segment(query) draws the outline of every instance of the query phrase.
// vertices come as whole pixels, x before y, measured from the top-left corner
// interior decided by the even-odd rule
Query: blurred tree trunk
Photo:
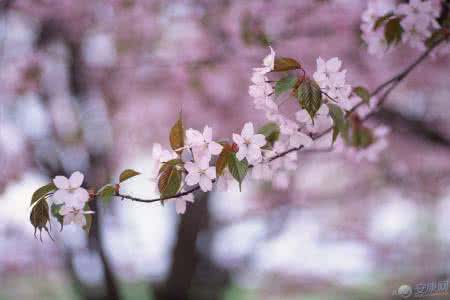
[[[223,291],[229,280],[229,276],[226,271],[213,263],[209,257],[212,235],[208,232],[209,222],[208,199],[211,193],[200,193],[196,195],[195,202],[182,216],[177,229],[177,239],[172,252],[172,260],[170,269],[166,280],[162,286],[155,289],[155,298],[158,300],[183,300],[187,299],[206,300],[210,300],[221,299]]]

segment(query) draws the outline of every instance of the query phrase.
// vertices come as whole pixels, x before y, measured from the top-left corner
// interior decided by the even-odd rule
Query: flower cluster
[[[388,51],[390,45],[401,41],[413,48],[421,50],[425,50],[427,41],[435,31],[441,28],[436,19],[440,13],[440,8],[439,1],[427,0],[411,0],[407,3],[401,3],[397,7],[395,1],[389,0],[371,0],[368,5],[362,16],[361,30],[363,39],[367,44],[369,53],[379,57]]]
[[[363,131],[352,128],[358,124],[342,121],[344,114],[349,112],[356,104],[364,99],[367,103],[360,106],[353,114],[361,120],[376,107],[376,98],[370,98],[369,93],[363,87],[358,87],[353,90],[351,85],[346,82],[346,70],[342,70],[342,62],[336,57],[326,60],[320,57],[317,60],[317,68],[311,79],[307,77],[300,64],[293,59],[275,57],[275,52],[270,47],[270,54],[264,59],[262,68],[254,68],[249,89],[249,93],[253,98],[256,109],[263,111],[267,119],[274,124],[279,131],[279,136],[261,152],[262,156],[262,162],[255,166],[252,171],[253,178],[271,181],[276,188],[288,188],[290,178],[289,174],[296,169],[297,152],[290,152],[279,159],[273,161],[273,158],[293,148],[314,147],[313,137],[334,127],[340,135],[332,137],[337,143],[336,151],[346,153],[357,160],[364,158],[372,160],[385,148],[377,145],[386,145],[385,135],[372,134],[371,129],[367,128]],[[294,121],[281,113],[281,106],[286,100],[279,102],[280,94],[290,92],[289,96],[300,104],[300,109],[296,112]],[[272,80],[268,78],[271,73],[287,72],[287,76],[277,80]],[[363,145],[352,143],[353,135],[356,140],[363,139],[368,140]],[[274,65],[270,68],[266,65],[266,61],[273,61]],[[291,73],[297,70],[301,71],[297,76]],[[366,139],[366,135],[370,135],[371,139]],[[336,114],[340,114],[341,118]]]
[[[85,215],[93,214],[91,210],[86,209],[86,205],[89,199],[89,194],[86,189],[82,188],[81,186],[84,179],[84,176],[80,171],[74,172],[68,179],[64,176],[57,176],[52,180],[57,189],[54,193],[51,199],[57,208],[57,213],[63,217],[63,224],[66,225],[74,223],[82,227],[87,224]]]
[[[436,20],[440,13],[440,8],[436,1],[430,1],[412,0],[407,4],[403,3],[398,6],[394,12],[402,18],[400,23],[404,31],[402,37],[402,41],[409,44],[412,47],[421,50],[425,50],[425,46],[424,42],[431,36],[433,30],[439,29],[440,27]]]
[[[382,30],[375,30],[378,28],[375,28],[378,20],[392,12],[395,8],[395,2],[391,0],[372,0],[368,2],[368,8],[363,12],[362,17],[361,32],[362,30],[362,37],[365,43],[367,44],[369,53],[378,57],[380,57],[388,51],[388,44],[385,38],[384,31]]]
[[[252,85],[249,86],[249,95],[254,98],[254,102],[256,109],[261,110],[265,112],[267,117],[274,115],[278,112],[278,108],[271,96],[274,94],[274,90],[268,79],[267,74],[273,70],[274,66],[275,54],[274,50],[270,46],[270,54],[264,58],[263,63],[263,67],[254,68],[253,73],[251,79]]]
[[[193,188],[197,186],[204,192],[212,191],[215,180],[218,180],[218,189],[223,191],[228,189],[230,182],[235,180],[242,181],[239,172],[246,171],[250,164],[258,164],[262,159],[262,148],[267,143],[264,135],[256,133],[251,122],[245,124],[240,134],[234,133],[230,142],[219,143],[213,140],[212,127],[204,126],[203,132],[190,128],[184,132],[180,119],[171,131],[177,131],[181,134],[171,136],[171,140],[178,139],[177,146],[172,145],[172,150],[162,149],[161,144],[154,144],[153,149],[154,170],[151,179],[157,182],[157,188],[162,197],[170,198],[178,192],[182,193],[186,191],[186,187]],[[189,193],[182,196],[174,198],[177,213],[182,214],[186,212],[186,202],[194,202],[193,194]],[[221,169],[216,170],[216,166]],[[233,175],[230,170],[234,171]]]
[[[342,62],[336,57],[325,62],[320,56],[317,60],[317,69],[313,76],[314,80],[318,83],[323,92],[341,107],[347,110],[351,109],[351,103],[349,102],[349,98],[352,91],[352,86],[346,83],[346,70],[341,70]]]
[[[233,134],[233,140],[237,145],[239,149],[236,155],[237,159],[241,161],[246,158],[250,164],[255,164],[260,162],[262,158],[262,154],[261,149],[266,144],[266,140],[264,134],[255,134],[253,124],[249,122],[244,125],[244,126],[240,135],[238,134]]]

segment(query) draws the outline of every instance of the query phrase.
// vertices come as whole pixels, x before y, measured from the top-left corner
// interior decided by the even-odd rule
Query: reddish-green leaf
[[[221,176],[222,175],[225,168],[227,167],[230,156],[233,152],[232,147],[230,144],[223,144],[223,148],[216,161],[216,173],[217,177]]]
[[[370,99],[370,95],[369,91],[365,88],[361,86],[360,86],[353,88],[353,93],[354,93],[362,99],[365,103],[369,103]]]
[[[132,169],[126,169],[120,174],[119,181],[122,182],[133,177],[141,174],[141,173],[136,171]]]
[[[274,72],[280,72],[298,69],[301,69],[301,65],[299,62],[292,58],[286,57],[277,57],[279,58],[275,58],[274,65]]]
[[[384,35],[388,45],[395,43],[395,44],[401,41],[401,37],[403,32],[403,30],[400,23],[401,19],[399,18],[392,18],[387,21],[385,28]]]
[[[181,184],[181,180],[182,176],[181,169],[177,165],[169,164],[164,164],[161,168],[158,183],[158,187],[162,198],[172,197],[179,191]]]
[[[322,94],[319,86],[314,80],[308,79],[304,79],[300,85],[297,91],[297,97],[300,104],[302,108],[306,110],[311,117],[313,120],[317,112],[320,108],[322,104]]]
[[[183,151],[179,149],[183,147],[184,147],[184,129],[182,120],[181,115],[177,121],[173,126],[170,131],[170,137],[169,135],[170,144],[173,150],[178,152],[179,154]]]

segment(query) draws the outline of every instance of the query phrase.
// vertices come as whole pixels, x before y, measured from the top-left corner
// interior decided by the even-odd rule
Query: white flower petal
[[[209,157],[211,156],[205,143],[201,146],[196,146],[192,147],[192,151],[194,160],[197,161],[206,160],[209,162],[211,158]]]
[[[261,158],[261,151],[260,147],[257,146],[253,144],[252,144],[248,146],[247,158],[250,160],[255,161]]]
[[[191,192],[190,194],[188,194],[182,197],[182,199],[188,202],[189,202],[193,203],[194,201],[194,196]]]
[[[199,183],[200,178],[200,174],[197,172],[191,172],[193,173],[188,173],[185,178],[186,184],[190,185],[188,186],[197,185],[195,184]]]
[[[326,62],[326,67],[329,72],[338,72],[341,67],[342,63],[337,57],[333,57],[335,58],[332,58]]]
[[[221,152],[223,148],[223,146],[216,142],[213,141],[209,143],[208,148],[210,154],[213,155],[219,155]]]
[[[257,134],[252,137],[251,138],[250,140],[252,144],[257,146],[259,147],[263,147],[266,143],[266,139],[264,135],[260,134]]]
[[[177,214],[184,214],[186,210],[186,202],[182,199],[178,199],[180,198],[176,199],[175,207],[176,209]]]
[[[235,143],[239,145],[244,144],[245,141],[244,140],[240,135],[233,133],[232,138]]]
[[[187,173],[191,173],[198,172],[199,170],[198,166],[195,163],[191,162],[186,162],[184,166],[184,168],[189,172]]]
[[[200,176],[200,180],[199,183],[201,190],[205,192],[213,190],[212,189],[212,183],[210,179],[205,175],[201,175],[203,176]]]
[[[70,181],[64,176],[56,176],[53,180],[53,182],[58,189],[69,189],[70,185]]]
[[[83,188],[78,188],[73,192],[75,200],[81,204],[82,205],[88,201],[89,199],[89,194],[87,190]]]
[[[204,138],[201,132],[198,131],[194,129],[191,128],[186,131],[186,136],[187,144],[191,146],[203,144],[204,142]]]
[[[53,194],[52,199],[53,203],[58,204],[62,204],[66,203],[67,200],[71,198],[71,195],[67,190],[61,189],[59,190],[58,190]]]
[[[208,126],[205,126],[203,131],[203,135],[204,141],[208,143],[212,141],[212,128]]]
[[[73,209],[73,208],[66,205],[65,205],[59,210],[59,214],[64,216],[72,213]]]
[[[210,168],[206,169],[205,174],[210,180],[211,178],[211,180],[216,178],[216,167],[212,166],[214,167],[208,167]]]
[[[77,171],[71,175],[69,179],[71,189],[72,188],[76,188],[80,187],[84,179],[84,175],[81,172]]]
[[[202,159],[197,161],[197,165],[200,170],[205,170],[209,168],[210,158],[210,156],[204,156]]]
[[[311,123],[311,119],[310,116],[306,110],[301,110],[296,113],[296,118],[298,122],[303,123]]]
[[[253,125],[251,122],[246,122],[244,126],[241,133],[242,138],[247,139],[251,138],[254,134],[254,130]]]
[[[240,161],[244,159],[247,155],[247,146],[243,144],[239,146],[239,150],[236,154],[237,159]]]
[[[268,47],[270,48],[270,54],[266,56],[263,60],[263,63],[265,67],[267,67],[270,71],[274,69],[275,53],[275,52],[272,47]]]

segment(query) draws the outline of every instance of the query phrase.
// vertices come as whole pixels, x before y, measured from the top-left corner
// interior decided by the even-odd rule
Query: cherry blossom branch
[[[443,38],[438,40],[421,55],[411,64],[404,70],[378,86],[370,94],[371,98],[377,95],[384,90],[386,90],[381,97],[380,97],[376,108],[378,108],[383,105],[390,93],[397,87],[399,83],[411,73],[420,63],[424,61],[437,46],[443,42],[447,38]],[[351,113],[355,112],[358,108],[365,104],[364,99],[352,107],[348,112],[346,116],[348,117]],[[323,136],[332,131],[334,127],[331,127],[319,134],[313,138],[314,140]],[[375,114],[376,110],[375,109],[365,117],[363,121],[366,120]],[[389,86],[388,90],[386,88]]]
[[[397,87],[399,83],[409,75],[419,64],[423,62],[438,45],[444,41],[447,37],[445,37],[435,42],[435,43],[431,46],[405,69],[401,72],[381,84],[370,93],[370,97],[374,97],[383,91],[385,91],[379,99],[376,109],[379,107],[384,103],[391,92]],[[163,202],[163,201],[177,198],[189,195],[199,190],[200,186],[198,185],[188,190],[169,197],[162,197],[150,199],[144,199],[121,193],[118,190],[115,195],[120,198],[143,203]],[[279,153],[268,160],[261,163],[266,163],[271,162],[285,156],[290,153],[302,150],[305,146],[301,145],[299,147],[295,147]],[[366,103],[363,99],[347,112],[346,117],[357,110],[358,108]],[[332,131],[334,127],[329,127],[329,128],[311,138],[316,140],[324,136]],[[309,151],[314,152],[331,151],[333,148],[328,148],[324,149],[312,149]],[[367,115],[362,121],[364,121],[371,117],[375,113],[375,109]],[[247,169],[251,169],[256,165],[249,165]],[[212,182],[216,182],[216,178]],[[326,94],[327,97],[330,97]]]

